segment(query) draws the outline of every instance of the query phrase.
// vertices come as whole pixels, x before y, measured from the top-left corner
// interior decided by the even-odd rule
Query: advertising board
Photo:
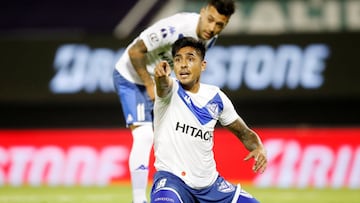
[[[248,153],[236,138],[230,132],[223,129],[216,129],[214,139],[215,145],[214,149],[217,162],[217,167],[220,173],[229,180],[246,184],[253,184],[260,187],[316,187],[320,188],[327,187],[337,188],[341,187],[360,188],[360,128],[256,128],[255,130],[262,138],[267,149],[268,157],[268,166],[266,172],[262,174],[257,174],[252,171],[253,160],[247,161],[243,160]],[[62,185],[66,186],[77,185],[96,185],[101,186],[123,182],[129,182],[130,178],[128,167],[128,158],[131,145],[131,135],[128,130],[118,129],[26,129],[22,130],[0,130],[0,185],[9,185],[16,186],[27,185],[36,186],[44,184],[53,186]],[[150,168],[150,181],[155,170],[152,166],[154,159],[152,154]]]
[[[358,77],[360,73],[357,60],[358,51],[356,47],[360,47],[360,39],[356,33],[330,33],[326,34],[257,35],[229,36],[219,38],[215,46],[207,52],[208,65],[201,81],[219,86],[229,95],[238,111],[256,125],[282,125],[303,123],[321,125],[359,125],[358,114],[359,114],[360,88]],[[120,41],[111,37],[90,36],[85,38],[25,39],[0,40],[0,54],[5,57],[0,62],[3,71],[0,77],[0,102],[3,115],[2,127],[27,126],[30,122],[39,121],[34,126],[43,127],[47,125],[62,126],[60,122],[67,126],[80,126],[78,122],[84,120],[90,126],[102,126],[101,122],[89,120],[89,115],[105,114],[108,118],[108,126],[125,126],[121,116],[121,110],[117,96],[114,91],[112,73],[115,63],[124,50],[126,40]],[[64,111],[78,118],[66,123]],[[23,119],[32,114],[36,119]],[[265,119],[271,115],[273,119]]]

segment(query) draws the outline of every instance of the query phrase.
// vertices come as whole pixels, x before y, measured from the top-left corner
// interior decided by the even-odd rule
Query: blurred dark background
[[[113,90],[111,74],[115,63],[128,43],[143,29],[159,18],[181,11],[198,11],[205,1],[184,0],[176,1],[150,0],[104,0],[73,1],[16,0],[3,2],[0,8],[0,116],[0,128],[78,128],[87,127],[102,128],[125,127],[121,109],[117,96]],[[351,8],[360,8],[360,1],[238,1],[238,8],[227,28],[209,53],[210,66],[205,78],[209,82],[215,81],[232,99],[240,115],[252,126],[359,126],[360,83],[358,78],[360,74],[360,66],[358,61],[360,50],[360,16],[358,11]],[[282,79],[273,75],[279,67],[293,67],[300,67],[298,72],[291,72],[290,68],[285,71]],[[317,79],[321,82],[315,86],[306,86],[305,81],[312,83],[312,79]],[[320,47],[319,53],[312,51],[311,47]],[[273,85],[284,79],[280,86]],[[270,78],[268,84],[263,81]]]

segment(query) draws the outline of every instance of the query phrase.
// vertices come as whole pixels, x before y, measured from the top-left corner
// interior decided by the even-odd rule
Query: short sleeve
[[[223,102],[224,107],[222,113],[220,114],[219,121],[222,124],[220,125],[226,126],[230,124],[235,121],[235,120],[239,118],[239,116],[234,107],[232,103],[228,97],[227,97],[221,90],[219,94]]]
[[[179,27],[178,29],[179,22],[174,22],[174,20],[176,16],[170,16],[172,17],[165,18],[157,22],[143,31],[140,35],[140,39],[142,39],[148,51],[152,51],[160,47],[170,45],[176,41],[182,33],[179,33]]]

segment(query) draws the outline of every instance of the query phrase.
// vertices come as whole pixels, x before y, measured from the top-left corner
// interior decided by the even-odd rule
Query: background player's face
[[[197,34],[200,39],[207,40],[218,34],[224,29],[227,24],[229,20],[230,16],[226,16],[219,13],[218,12],[214,6],[208,6],[206,7],[201,9],[199,22],[197,26]]]
[[[180,49],[179,49],[174,58],[174,70],[176,77],[180,82],[183,86],[185,90],[186,89],[190,91],[195,89],[199,86],[198,85],[200,78],[201,73],[204,69],[205,71],[206,63],[201,57],[197,50],[192,47],[184,47]]]

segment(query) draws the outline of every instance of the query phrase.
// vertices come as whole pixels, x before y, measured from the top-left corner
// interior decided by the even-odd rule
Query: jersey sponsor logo
[[[189,135],[192,137],[196,138],[200,138],[201,140],[208,141],[212,141],[213,136],[211,132],[209,131],[204,131],[201,129],[185,124],[180,124],[180,122],[177,122],[176,125],[175,130],[184,134]]]
[[[161,29],[162,37],[162,38],[166,38],[168,34],[167,31],[167,29],[163,28]]]
[[[175,27],[170,26],[167,28],[161,28],[160,30],[162,34],[162,38],[166,38],[168,35],[172,35],[174,34],[176,30],[175,31]]]
[[[154,43],[160,42],[159,41],[159,39],[156,33],[152,33],[148,36],[150,41]]]
[[[176,29],[175,31],[175,27],[171,26],[169,26],[169,30],[170,34],[171,34],[175,33]]]

